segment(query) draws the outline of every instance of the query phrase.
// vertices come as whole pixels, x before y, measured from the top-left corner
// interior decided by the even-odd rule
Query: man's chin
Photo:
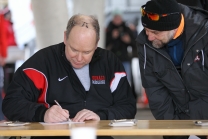
[[[73,64],[73,66],[72,64],[73,68],[78,69],[82,68],[84,65],[80,64]]]
[[[164,47],[164,46],[165,45],[161,44],[152,43],[153,47],[158,48],[158,49]]]

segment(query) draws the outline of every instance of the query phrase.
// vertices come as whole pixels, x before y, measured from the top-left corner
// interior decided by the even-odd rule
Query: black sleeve
[[[27,67],[35,68],[34,64],[38,67],[40,59],[39,56],[34,56],[28,60],[16,71],[12,80],[9,86],[8,87],[7,92],[2,104],[2,108],[4,115],[9,119],[7,120],[18,121],[22,121],[33,122],[31,121],[39,122],[43,122],[45,112],[47,109],[44,104],[38,103],[38,98],[40,94],[41,90],[41,88],[37,88],[34,84],[34,82],[28,77],[24,71]],[[37,80],[40,80],[37,76]]]

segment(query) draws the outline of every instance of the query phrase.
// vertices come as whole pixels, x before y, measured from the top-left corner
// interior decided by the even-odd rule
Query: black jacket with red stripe
[[[73,118],[81,109],[88,109],[99,115],[101,120],[105,120],[129,118],[134,118],[136,111],[136,101],[126,77],[126,74],[120,61],[110,52],[101,48],[97,48],[89,65],[91,84],[89,91],[86,92],[84,88],[70,64],[66,58],[65,53],[65,46],[63,42],[43,49],[39,51],[30,58],[16,71],[12,81],[7,89],[7,93],[3,101],[3,111],[5,115],[9,120],[29,121],[43,122],[45,111],[53,105],[55,105],[54,100],[57,100],[63,108],[69,110],[70,118]]]

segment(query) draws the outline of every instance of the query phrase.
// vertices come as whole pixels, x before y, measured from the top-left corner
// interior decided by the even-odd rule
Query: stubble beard
[[[156,40],[152,41],[152,43],[153,47],[158,48],[158,49],[163,47],[167,44],[174,38],[175,32],[174,31],[170,31],[168,35],[167,33],[167,37],[164,41],[160,40]]]
[[[156,40],[152,41],[152,43],[153,47],[158,48],[158,49],[164,47],[165,44],[161,41],[159,40]]]

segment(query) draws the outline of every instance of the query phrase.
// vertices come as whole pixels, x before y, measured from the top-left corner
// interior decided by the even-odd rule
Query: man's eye
[[[76,52],[76,50],[74,49],[71,50],[74,52]]]
[[[88,52],[84,52],[84,54],[89,54],[90,52],[89,50]]]
[[[161,32],[155,31],[154,34],[159,34]]]

